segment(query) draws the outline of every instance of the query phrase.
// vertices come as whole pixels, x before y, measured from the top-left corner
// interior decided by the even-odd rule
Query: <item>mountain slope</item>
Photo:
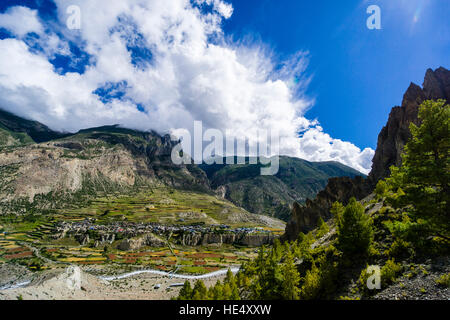
[[[105,126],[78,131],[78,133],[45,143],[24,145],[0,150],[0,215],[12,214],[37,215],[49,213],[61,220],[92,217],[109,222],[124,218],[128,221],[168,223],[195,223],[263,226],[284,228],[284,223],[278,220],[253,214],[228,202],[215,196],[211,190],[206,174],[195,165],[173,165],[171,158],[172,149],[175,144],[168,135],[161,136],[154,132],[143,132],[112,126]]]
[[[103,127],[83,131],[71,136],[39,144],[32,144],[0,151],[0,173],[2,177],[0,184],[0,208],[3,213],[11,212],[18,213],[34,208],[47,209],[72,201],[81,202],[85,199],[113,192],[127,193],[144,186],[164,185],[176,188],[209,192],[209,186],[206,175],[195,166],[175,166],[170,158],[173,143],[168,136],[162,137],[154,133],[145,133],[113,127]]]
[[[308,198],[312,198],[325,187],[329,179],[333,177],[346,177],[364,176],[360,172],[336,162],[311,162],[301,159],[281,156],[279,172],[274,176],[260,176],[261,165],[204,165],[200,166],[207,174],[213,188],[222,196],[235,204],[255,213],[268,215],[285,220],[289,220],[291,204],[296,201],[304,203]]]
[[[4,147],[17,146],[27,144],[34,143],[33,139],[26,133],[22,132],[13,132],[11,131],[7,128],[0,124],[0,147]]]
[[[46,126],[36,121],[27,120],[0,109],[0,146],[9,144],[7,143],[2,143],[9,140],[2,139],[2,137],[12,136],[19,144],[34,142],[39,143],[44,142],[63,137],[68,135],[53,131]]]
[[[0,147],[9,147],[0,152],[0,171],[3,176],[0,186],[1,204],[2,210],[24,212],[26,206],[38,206],[42,209],[57,206],[58,202],[64,202],[119,190],[126,194],[132,190],[144,186],[164,185],[180,189],[195,190],[211,194],[217,194],[250,212],[276,217],[285,220],[289,218],[291,204],[295,201],[303,202],[315,196],[326,184],[330,177],[347,176],[351,177],[361,175],[359,172],[336,162],[314,163],[294,158],[280,157],[280,170],[276,176],[260,176],[260,165],[218,165],[206,166],[186,165],[178,166],[173,164],[170,157],[174,145],[169,136],[162,137],[154,132],[143,132],[112,126],[107,126],[82,130],[75,134],[66,134],[55,132],[39,122],[26,120],[5,111],[0,111]]]

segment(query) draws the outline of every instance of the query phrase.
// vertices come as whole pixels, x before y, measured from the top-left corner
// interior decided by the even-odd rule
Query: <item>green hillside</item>
[[[5,146],[16,146],[23,145],[31,143],[34,143],[33,139],[26,133],[22,132],[13,132],[11,131],[7,128],[0,124],[0,147]]]
[[[273,216],[285,220],[289,219],[290,207],[294,201],[303,203],[309,198],[314,198],[316,194],[326,186],[329,178],[334,177],[348,176],[352,177],[363,174],[351,168],[336,162],[310,162],[305,160],[283,156],[280,160],[279,172],[274,176],[260,176],[261,165],[252,165],[248,164],[240,165],[200,165],[210,180],[212,188],[218,190],[225,189],[224,194],[227,199],[251,212]]]
[[[20,142],[20,144],[25,143],[33,142],[39,143],[48,141],[62,137],[66,136],[66,134],[56,132],[52,130],[43,124],[36,121],[27,120],[23,118],[17,116],[11,113],[0,109],[0,128],[3,131],[7,131],[12,137]],[[4,140],[5,134],[4,132],[0,132],[0,145],[2,145]]]

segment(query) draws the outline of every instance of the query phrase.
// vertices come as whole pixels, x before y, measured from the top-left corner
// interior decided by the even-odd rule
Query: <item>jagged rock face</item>
[[[404,95],[401,107],[394,107],[389,116],[387,124],[381,131],[378,138],[378,143],[373,162],[372,170],[369,176],[369,181],[372,186],[376,185],[377,181],[388,176],[390,166],[394,165],[397,166],[401,165],[401,154],[405,145],[411,136],[409,128],[411,123],[419,124],[418,113],[420,104],[425,100],[432,99],[434,100],[443,99],[450,102],[450,71],[442,67],[433,71],[431,69],[427,70],[422,88],[412,82]]]
[[[351,197],[355,197],[358,199],[362,199],[370,193],[370,190],[363,177],[356,177],[352,179],[347,177],[342,177],[340,178],[334,178],[330,179],[328,184],[325,189],[318,194],[315,200],[310,200],[308,199],[304,206],[294,203],[291,218],[286,227],[286,231],[282,238],[282,239],[291,241],[295,240],[300,232],[307,233],[316,227],[319,217],[326,221],[331,218],[330,208],[335,201],[339,201],[345,203],[349,201]]]
[[[225,244],[232,245],[240,245],[250,247],[258,247],[264,245],[268,245],[272,243],[275,237],[273,234],[258,234],[236,233],[227,233],[223,234],[213,233],[184,233],[175,239],[178,244],[185,246],[204,246],[213,245],[220,246]],[[136,251],[145,246],[156,247],[163,247],[167,245],[163,240],[153,234],[147,234],[142,236],[125,239],[119,243],[117,247],[119,250],[126,251]],[[85,239],[79,237],[78,240],[86,243]]]
[[[88,234],[78,234],[80,235],[76,235],[75,238],[80,244],[82,246],[83,246],[89,243],[90,239]]]
[[[345,178],[330,179],[326,188],[318,194],[314,201],[308,200],[304,206],[295,203],[292,210],[292,216],[286,227],[286,231],[282,238],[284,240],[295,240],[300,232],[307,232],[315,228],[319,217],[325,220],[330,219],[330,207],[336,201],[346,204],[351,197],[360,200],[372,192],[378,180],[389,176],[389,168],[393,165],[401,165],[401,156],[404,147],[411,136],[409,128],[411,123],[419,124],[418,113],[420,104],[426,99],[443,99],[450,102],[450,71],[442,67],[435,70],[427,70],[422,88],[412,82],[404,95],[401,107],[393,107],[386,125],[381,131],[378,138],[378,143],[373,162],[372,170],[367,179],[357,178],[353,179]]]
[[[144,246],[157,247],[161,247],[166,246],[166,243],[161,239],[155,235],[153,234],[147,234],[145,235],[140,237],[128,239],[124,239],[118,246],[118,249],[124,251],[136,251],[143,247]]]
[[[271,244],[275,238],[273,234],[258,234],[236,233],[217,234],[215,233],[184,233],[179,239],[179,243],[185,246],[194,246],[221,245],[225,244],[234,245],[241,245],[251,247],[259,247],[259,246]]]

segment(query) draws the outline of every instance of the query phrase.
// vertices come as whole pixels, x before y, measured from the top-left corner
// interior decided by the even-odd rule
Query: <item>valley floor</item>
[[[31,282],[24,287],[0,290],[0,300],[15,300],[19,299],[30,300],[168,300],[177,296],[181,287],[179,285],[186,280],[168,276],[164,276],[145,273],[136,275],[122,279],[110,281],[105,281],[94,275],[92,273],[99,270],[88,269],[84,268],[80,273],[81,284],[79,288],[74,288],[67,284],[71,277],[67,270],[62,268],[47,271],[43,272],[38,275],[24,274],[22,268],[4,265],[0,267],[1,280],[4,284],[7,280],[6,275],[9,275],[10,280],[15,279],[14,283],[17,284]],[[226,276],[221,274],[202,279],[207,286],[213,285],[217,280],[221,280]],[[14,276],[14,272],[18,273]],[[193,284],[194,280],[190,280]]]

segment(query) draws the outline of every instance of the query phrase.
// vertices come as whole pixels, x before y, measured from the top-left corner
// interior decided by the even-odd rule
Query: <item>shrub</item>
[[[360,300],[361,300],[360,297],[353,297],[345,296],[341,296],[340,295],[339,300],[347,301]]]
[[[332,245],[322,252],[312,264],[311,268],[307,270],[300,290],[300,297],[305,300],[329,298],[335,292],[337,285],[339,266],[339,262],[341,258],[341,253]]]
[[[368,266],[362,270],[357,282],[358,287],[364,292],[362,293],[368,293],[367,282],[369,275],[369,274],[367,271]]]
[[[387,250],[387,254],[391,257],[397,257],[395,258],[405,257],[409,257],[414,255],[414,249],[413,249],[411,244],[403,239],[397,238],[392,244],[390,248]]]
[[[381,279],[383,286],[389,285],[395,281],[400,273],[402,272],[403,268],[401,264],[396,264],[394,260],[395,259],[391,259],[386,262],[386,263],[381,269]]]
[[[317,239],[322,237],[329,232],[329,228],[328,226],[321,217],[319,217],[318,222],[318,226],[316,234]]]
[[[376,194],[378,198],[382,198],[386,196],[387,192],[389,189],[388,184],[383,180],[379,180],[377,184],[375,190],[375,194]]]
[[[450,273],[446,273],[448,274],[445,274],[440,277],[435,281],[437,284],[438,285],[445,288],[449,288],[450,286]]]

